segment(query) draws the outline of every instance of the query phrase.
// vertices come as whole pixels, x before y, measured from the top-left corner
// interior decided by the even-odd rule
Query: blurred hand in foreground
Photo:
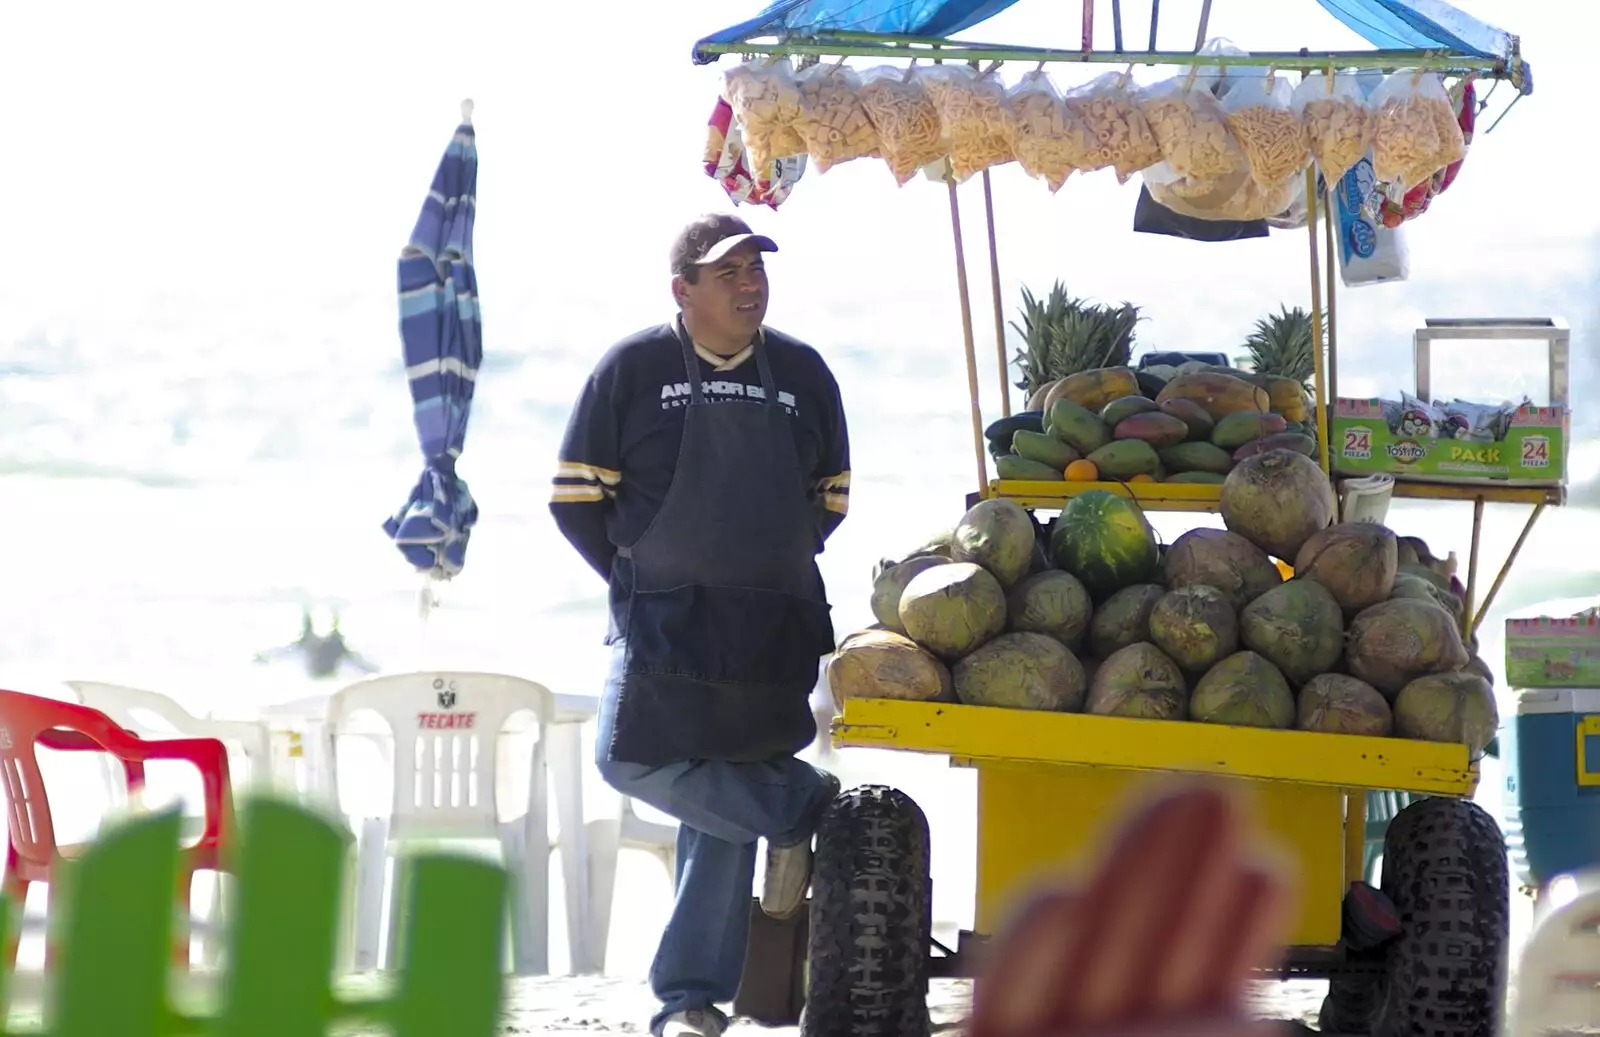
[[[1197,787],[1166,794],[1135,812],[1085,887],[1047,893],[1036,900],[997,944],[976,992],[970,1037],[1266,1037],[1278,1026],[1248,1019],[1245,1002],[1251,970],[1277,962],[1290,917],[1291,897],[1283,875],[1248,847],[1244,820],[1230,797],[1211,788]]]

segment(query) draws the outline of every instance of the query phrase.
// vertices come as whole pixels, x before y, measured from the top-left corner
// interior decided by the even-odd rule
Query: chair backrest
[[[157,692],[104,682],[75,680],[63,682],[75,692],[83,704],[103,712],[120,725],[145,737],[210,737],[239,743],[250,765],[252,781],[264,777],[270,759],[270,737],[266,726],[260,722],[218,721],[196,717],[170,697]]]
[[[370,710],[383,719],[394,736],[392,831],[446,835],[453,833],[494,834],[499,819],[496,792],[497,737],[514,713],[531,711],[539,729],[536,762],[542,762],[545,733],[554,716],[554,696],[545,686],[520,678],[498,674],[465,672],[420,672],[369,678],[342,689],[329,700],[326,735],[334,747],[355,713]],[[330,778],[336,769],[336,749],[330,756]]]
[[[39,866],[49,866],[56,855],[57,844],[49,801],[36,753],[37,743],[54,748],[95,748],[80,737],[107,744],[116,744],[125,733],[109,716],[86,706],[0,689],[0,779],[6,792],[11,849],[18,858]],[[126,762],[123,766],[131,787],[143,783],[143,764]],[[77,733],[80,740],[75,743],[68,733]]]

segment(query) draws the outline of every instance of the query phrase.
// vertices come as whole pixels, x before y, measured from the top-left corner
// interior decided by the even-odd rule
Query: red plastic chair
[[[182,904],[175,956],[183,968],[189,963],[188,909],[195,872],[228,870],[234,826],[226,744],[214,738],[169,739],[144,741],[97,710],[71,703],[0,689],[0,765],[9,813],[9,841],[4,879],[0,891],[10,898],[18,922],[31,883],[49,883],[57,862],[80,855],[84,845],[57,845],[49,802],[34,746],[61,751],[107,752],[123,764],[130,795],[144,789],[146,761],[173,760],[188,762],[198,769],[203,782],[204,814],[200,839],[181,853],[182,872],[177,892]],[[18,945],[14,935],[3,949],[3,968],[14,969]],[[51,959],[47,940],[46,963]]]

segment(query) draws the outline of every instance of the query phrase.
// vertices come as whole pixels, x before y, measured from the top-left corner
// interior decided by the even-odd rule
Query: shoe
[[[657,1037],[722,1037],[725,1031],[725,1025],[717,1014],[701,1010],[689,1010],[673,1014],[663,1021],[656,1033]]]
[[[810,882],[813,862],[812,838],[809,836],[796,843],[784,846],[768,845],[765,875],[760,903],[763,913],[776,920],[786,920],[795,916],[803,905]],[[820,821],[821,815],[839,794],[841,783],[836,776],[822,772],[825,779],[821,801],[816,813],[816,820]]]

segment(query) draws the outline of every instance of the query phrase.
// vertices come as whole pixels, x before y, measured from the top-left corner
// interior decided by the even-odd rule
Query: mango
[[[1022,429],[1015,432],[1012,441],[1012,453],[1023,458],[1044,464],[1056,470],[1064,470],[1067,465],[1081,458],[1081,454],[1071,446],[1051,435]]]
[[[1160,459],[1167,468],[1179,474],[1196,471],[1224,476],[1233,466],[1234,462],[1229,452],[1209,442],[1189,442],[1167,447],[1158,451]]]
[[[1225,475],[1212,472],[1193,470],[1170,475],[1162,481],[1171,484],[1200,484],[1221,485],[1227,480]]]
[[[1132,439],[1141,440],[1158,449],[1182,443],[1189,434],[1189,427],[1178,418],[1157,411],[1134,414],[1117,424],[1113,432],[1114,438],[1119,440]]]
[[[1160,411],[1184,421],[1189,430],[1188,439],[1193,441],[1208,440],[1214,428],[1214,422],[1202,406],[1192,400],[1184,399],[1170,399],[1159,405]]]
[[[1289,422],[1302,422],[1307,420],[1312,411],[1311,401],[1302,384],[1292,379],[1278,376],[1265,376],[1265,389],[1268,393],[1270,409],[1274,412],[1280,414]]]
[[[1110,442],[1110,432],[1101,420],[1091,411],[1067,399],[1057,399],[1046,413],[1044,431],[1071,446],[1085,456]]]
[[[1274,450],[1287,450],[1299,453],[1307,457],[1313,457],[1316,451],[1316,442],[1311,437],[1296,433],[1283,432],[1251,441],[1240,446],[1234,453],[1233,457],[1236,462],[1252,456]]]
[[[1043,411],[1025,411],[995,420],[984,431],[985,437],[992,441],[1009,443],[1017,430],[1024,430],[1035,432],[1044,432]]]
[[[1113,429],[1124,420],[1137,414],[1159,410],[1158,406],[1153,400],[1137,395],[1132,395],[1109,402],[1100,412],[1100,418],[1108,427]]]
[[[1284,432],[1286,428],[1286,421],[1282,416],[1275,414],[1246,411],[1229,415],[1218,421],[1210,438],[1212,443],[1222,449],[1235,450],[1253,440]]]
[[[1042,463],[1015,455],[1004,455],[996,459],[996,469],[998,478],[1002,480],[1047,481],[1065,481],[1064,472]]]
[[[1095,464],[1103,480],[1122,481],[1141,474],[1152,475],[1160,468],[1160,460],[1153,447],[1148,443],[1135,439],[1113,441],[1090,454],[1087,459]]]

